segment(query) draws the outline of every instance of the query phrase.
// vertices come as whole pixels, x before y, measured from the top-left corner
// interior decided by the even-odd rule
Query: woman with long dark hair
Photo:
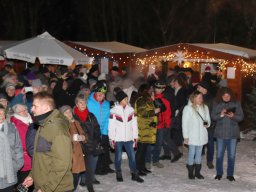
[[[228,158],[227,166],[227,179],[230,181],[235,181],[234,174],[234,170],[236,154],[236,150],[237,140],[240,136],[240,132],[238,123],[243,120],[244,115],[240,103],[236,101],[232,90],[226,87],[222,87],[218,92],[216,98],[216,102],[213,106],[213,109],[211,115],[213,120],[216,121],[215,133],[214,134],[217,140],[216,168],[217,174],[215,179],[221,180],[223,173],[223,164],[224,154],[227,147]]]
[[[138,92],[138,97],[136,101],[135,102],[135,110],[137,114],[138,128],[139,137],[138,140],[136,156],[136,162],[138,173],[138,174],[142,176],[146,174],[152,172],[148,170],[147,170],[145,166],[145,160],[148,146],[155,143],[156,141],[156,129],[157,117],[156,117],[154,104],[149,92],[150,87],[146,84],[142,84],[139,89]]]

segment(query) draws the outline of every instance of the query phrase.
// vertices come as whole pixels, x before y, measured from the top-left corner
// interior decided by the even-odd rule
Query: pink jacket
[[[24,165],[21,169],[21,171],[27,171],[31,170],[32,167],[31,158],[28,154],[27,152],[26,145],[26,135],[28,128],[28,126],[30,125],[26,124],[20,120],[13,116],[12,116],[10,120],[14,124],[18,131],[21,139],[22,143],[24,158]]]

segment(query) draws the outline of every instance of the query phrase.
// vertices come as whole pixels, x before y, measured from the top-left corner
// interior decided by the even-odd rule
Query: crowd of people
[[[76,190],[78,185],[86,187],[89,192],[94,192],[94,184],[100,184],[95,175],[115,174],[117,182],[123,182],[121,163],[123,154],[127,153],[132,180],[140,183],[144,182],[143,177],[152,172],[151,166],[161,169],[165,166],[161,161],[167,160],[174,163],[182,157],[184,153],[188,152],[186,165],[189,179],[205,179],[201,173],[202,157],[206,149],[207,167],[212,170],[216,166],[216,180],[221,180],[223,175],[223,161],[226,148],[228,154],[227,177],[228,181],[235,181],[234,170],[237,140],[240,136],[239,123],[243,118],[243,110],[220,73],[212,74],[209,68],[205,69],[203,76],[198,72],[177,67],[168,71],[167,75],[152,74],[145,78],[141,76],[135,76],[125,68],[120,69],[116,66],[112,67],[110,74],[100,74],[98,65],[93,65],[88,72],[82,65],[72,69],[63,66],[53,67],[49,65],[41,66],[30,66],[18,75],[11,65],[7,65],[0,73],[1,78],[0,101],[0,191],[8,192],[17,189],[22,191],[23,187],[29,191],[46,192],[54,191],[59,192],[67,192]],[[216,156],[216,165],[214,163],[215,144],[217,149]],[[111,159],[110,153],[114,153],[115,159]],[[115,171],[109,166],[114,163]]]

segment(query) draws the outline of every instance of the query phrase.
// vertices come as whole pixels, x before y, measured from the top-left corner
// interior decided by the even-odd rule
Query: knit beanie
[[[63,105],[63,106],[59,108],[59,111],[63,114],[65,114],[63,113],[69,109],[73,110],[72,109],[71,107],[67,105]]]
[[[115,95],[117,96],[115,96],[117,101],[120,103],[124,98],[128,97],[126,93],[124,91],[120,91]]]

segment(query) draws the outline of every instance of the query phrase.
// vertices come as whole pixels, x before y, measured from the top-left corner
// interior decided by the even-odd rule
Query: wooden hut
[[[119,42],[114,41],[108,42],[78,42],[66,41],[65,43],[74,48],[89,56],[89,57],[93,57],[95,59],[96,63],[100,65],[101,72],[108,73],[112,67],[113,66],[119,66],[119,68],[126,67],[130,67],[131,57],[132,59],[133,54],[140,52],[146,51],[146,49]]]
[[[243,95],[246,91],[251,85],[252,81],[251,77],[255,74],[256,68],[255,57],[256,59],[256,50],[249,49],[231,45],[225,44],[193,44],[183,43],[153,49],[140,53],[136,54],[132,59],[133,67],[142,66],[143,71],[150,71],[150,67],[157,68],[161,67],[161,62],[166,62],[169,69],[177,65],[184,67],[189,67],[196,71],[203,73],[203,65],[218,65],[223,71],[227,79],[228,85],[234,92],[239,100],[242,100]]]

